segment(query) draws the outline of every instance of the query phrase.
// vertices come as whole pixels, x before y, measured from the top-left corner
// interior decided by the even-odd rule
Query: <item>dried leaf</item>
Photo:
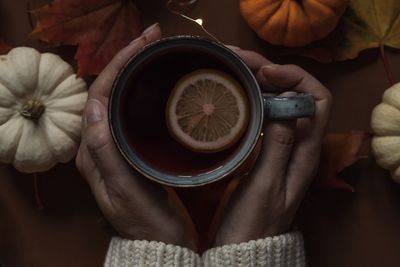
[[[388,46],[393,48],[400,49],[400,1],[396,0],[351,0],[348,8],[337,28],[333,33],[323,40],[307,47],[298,49],[288,50],[289,54],[298,54],[303,56],[310,57],[323,63],[352,59],[358,56],[360,52],[366,49]]]
[[[59,45],[79,45],[78,51],[75,57],[78,62],[78,75],[82,75],[99,74],[117,52],[142,32],[142,24],[140,20],[139,13],[132,1],[126,0],[56,0],[50,4],[33,11],[33,13],[37,20],[37,24],[31,35],[31,37],[47,42]]]
[[[0,41],[0,55],[7,54],[12,48],[12,47],[8,45],[8,44],[1,40]]]
[[[315,186],[322,189],[342,189],[350,191],[354,191],[354,189],[347,183],[343,180],[340,174],[345,168],[349,167],[355,163],[360,159],[368,157],[370,149],[371,134],[363,132],[354,131],[349,134],[330,134],[324,139],[321,157],[321,161],[317,177],[318,177]]]

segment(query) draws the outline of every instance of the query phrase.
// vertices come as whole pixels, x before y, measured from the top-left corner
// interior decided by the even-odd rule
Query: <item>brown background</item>
[[[0,262],[10,267],[59,266],[100,266],[112,231],[102,218],[87,186],[72,163],[65,165],[59,165],[48,173],[39,175],[40,194],[45,204],[45,211],[37,211],[33,193],[32,176],[20,174],[8,166],[0,166]],[[400,237],[400,190],[398,185],[391,181],[388,174],[382,170],[371,160],[361,160],[343,174],[356,189],[355,193],[337,191],[314,193],[308,196],[299,214],[299,224],[305,235],[307,254],[310,266],[400,266],[400,255],[397,250]],[[324,65],[311,60],[279,55],[276,49],[262,42],[246,25],[240,15],[237,0],[200,0],[190,13],[192,17],[204,18],[206,28],[222,42],[257,51],[278,63],[293,63],[298,64],[320,79],[331,91],[334,97],[334,104],[329,129],[329,133],[345,133],[351,130],[369,130],[370,111],[380,100],[382,92],[389,86],[377,49],[364,52],[355,60]],[[52,48],[26,38],[31,29],[27,13],[27,8],[36,8],[50,1],[46,0],[16,0],[0,0],[0,36],[13,45],[18,46],[24,45],[33,46],[43,51],[49,50],[60,54],[69,62],[73,58],[74,48]],[[138,0],[137,4],[142,14],[145,26],[159,21],[165,36],[184,34],[203,34],[195,25],[169,13],[161,0]],[[195,219],[199,222],[205,222],[204,216],[212,211],[214,207],[205,207],[199,196],[215,188],[204,188],[197,191],[183,192],[183,197],[191,204]],[[400,53],[390,50],[388,56],[393,70],[400,70]],[[400,80],[400,72],[395,71],[396,80]],[[207,227],[199,223],[199,229]]]

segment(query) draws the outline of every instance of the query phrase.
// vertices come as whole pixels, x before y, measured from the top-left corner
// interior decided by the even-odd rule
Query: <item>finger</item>
[[[95,99],[90,99],[87,104],[85,111],[85,114],[87,122],[87,126],[84,133],[86,145],[93,161],[105,180],[112,180],[117,178],[115,177],[125,176],[123,175],[130,171],[125,162],[120,155],[114,143],[109,129],[106,108],[101,102]],[[120,179],[117,179],[116,183],[120,183]]]
[[[106,97],[108,98],[114,81],[119,72],[128,60],[147,44],[155,41],[161,38],[161,29],[158,23],[156,23],[146,29],[141,36],[132,41],[129,45],[122,49],[111,61],[101,73],[96,80],[92,85],[89,91],[90,95],[89,99],[90,98],[97,98]]]
[[[228,45],[226,46],[242,58],[242,59],[254,74],[263,91],[271,93],[278,93],[282,92],[274,87],[265,77],[262,71],[262,67],[267,65],[274,64],[263,56],[253,51],[243,50],[236,46]]]
[[[266,78],[273,84],[278,87],[282,88],[282,90],[289,89],[299,92],[312,94],[317,100],[322,100],[326,99],[329,92],[320,82],[307,72],[298,66],[294,65],[286,65],[270,64],[262,67],[262,71]]]
[[[78,170],[85,179],[86,179],[88,183],[91,182],[87,179],[91,179],[93,184],[96,183],[96,184],[100,183],[100,178],[98,175],[94,178],[94,172],[98,171],[97,170],[88,150],[87,151],[87,146],[86,142],[83,137],[75,160],[75,164]]]
[[[270,82],[276,86],[282,88],[283,91],[289,89],[298,92],[312,94],[316,102],[316,110],[315,115],[311,120],[310,126],[311,124],[309,139],[317,138],[316,142],[320,141],[326,126],[329,115],[332,99],[330,92],[317,80],[311,75],[299,67],[294,65],[277,65],[269,65],[262,68],[263,73]]]
[[[300,201],[315,175],[316,169],[318,165],[322,139],[328,122],[332,98],[330,92],[312,76],[297,66],[289,65],[284,66],[276,65],[264,67],[263,71],[268,80],[279,87],[305,93],[309,93],[313,95],[316,101],[316,111],[313,118],[300,119],[297,124],[298,132],[296,143],[291,159],[291,164],[288,170],[287,179],[287,201],[288,205],[297,205]]]
[[[250,176],[246,179],[246,183],[240,186],[244,186],[241,191],[241,199],[249,205],[256,209],[259,209],[257,213],[262,212],[262,208],[264,205],[264,201],[259,201],[256,203],[250,203],[255,197],[258,199],[264,200],[270,197],[271,190],[275,193],[282,192],[285,188],[285,180],[289,159],[290,159],[295,139],[295,121],[268,121],[265,126],[263,135],[264,137],[261,154],[256,163]],[[281,96],[290,96],[294,93],[286,93]]]
[[[94,98],[88,101],[85,112],[87,122],[87,126],[85,130],[85,137],[87,148],[96,167],[101,175],[100,181],[95,177],[88,177],[89,183],[94,190],[99,190],[98,194],[102,195],[104,190],[111,192],[114,196],[117,195],[122,198],[132,199],[132,194],[134,194],[136,199],[144,205],[145,200],[148,205],[151,201],[152,194],[156,194],[159,199],[165,197],[165,191],[160,187],[153,186],[153,184],[146,179],[141,179],[142,177],[129,166],[119,152],[115,145],[109,129],[106,107],[99,101]]]
[[[257,72],[262,66],[271,64],[273,63],[260,54],[253,51],[245,50],[235,46],[227,45],[227,47],[237,54],[246,64],[253,72]]]
[[[295,129],[295,121],[273,122],[271,121],[266,123],[264,131],[264,139],[261,153],[250,175],[243,179],[227,205],[222,223],[218,229],[219,233],[218,235],[222,235],[223,243],[220,244],[219,238],[215,241],[219,245],[230,243],[235,243],[244,242],[250,239],[257,239],[265,236],[274,235],[281,232],[281,227],[286,229],[286,225],[275,226],[271,226],[276,218],[276,213],[284,209],[285,202],[284,195],[286,192],[286,174],[294,143]],[[225,228],[230,229],[232,223],[241,227],[235,234],[225,232]],[[292,95],[294,93],[285,93],[284,96]]]
[[[265,125],[264,132],[263,148],[262,149],[260,158],[257,162],[255,168],[255,172],[253,173],[254,185],[255,190],[261,190],[263,195],[265,193],[270,189],[272,184],[274,188],[279,191],[285,189],[286,185],[286,174],[295,140],[296,120],[291,121],[267,121]],[[297,94],[293,92],[286,92],[280,95],[289,97]],[[250,192],[247,194],[251,194],[254,192]]]

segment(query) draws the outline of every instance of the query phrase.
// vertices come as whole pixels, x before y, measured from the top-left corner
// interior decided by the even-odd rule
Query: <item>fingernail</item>
[[[85,117],[87,125],[89,125],[98,121],[101,121],[103,118],[102,105],[99,101],[94,99],[90,99],[87,104],[86,110],[85,114],[87,115]]]
[[[265,65],[261,68],[266,69],[264,68],[269,69],[275,69],[280,65],[276,64],[267,64],[269,65]]]
[[[233,45],[225,45],[232,50],[241,50],[241,48],[237,46]]]
[[[146,40],[148,35],[153,29],[159,25],[159,23],[155,23],[151,25],[144,30],[140,36],[136,38],[128,44],[130,45],[138,42],[142,40]]]
[[[288,91],[284,92],[278,96],[288,97],[291,97],[299,95],[297,94],[299,93],[292,91]]]
[[[134,39],[134,40],[129,43],[129,45],[139,42],[141,40],[143,40],[147,37],[143,36],[140,36]]]
[[[270,64],[262,66],[262,71],[263,75],[268,75],[268,71],[270,70],[274,70],[280,65],[276,64]]]
[[[151,25],[144,30],[142,34],[142,36],[147,36],[149,32],[150,32],[156,27],[160,24],[158,23],[158,22]]]

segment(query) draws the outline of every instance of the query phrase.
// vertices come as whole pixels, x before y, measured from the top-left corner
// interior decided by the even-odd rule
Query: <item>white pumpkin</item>
[[[12,50],[6,55],[0,57],[0,161],[6,163],[12,163],[14,167],[20,171],[29,173],[45,171],[49,169],[59,162],[67,162],[73,158],[77,151],[80,138],[81,122],[81,116],[87,97],[87,86],[83,79],[77,78],[71,66],[56,55],[49,53],[41,54],[33,48],[20,47]]]
[[[400,83],[398,83],[384,91],[382,102],[376,106],[372,113],[371,124],[374,134],[372,141],[372,148],[378,164],[382,167],[390,171],[393,179],[400,184]]]

